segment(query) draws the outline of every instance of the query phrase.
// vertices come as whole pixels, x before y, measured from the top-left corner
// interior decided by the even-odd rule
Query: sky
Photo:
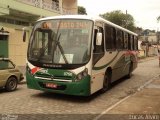
[[[144,29],[157,30],[155,31],[160,30],[160,21],[158,24],[157,19],[157,17],[160,16],[160,0],[78,0],[78,6],[82,6],[85,8],[88,15],[96,15],[103,14],[107,12],[110,12],[116,10],[121,10],[125,14],[127,9],[127,13],[133,16],[135,21],[135,26],[137,27],[141,27]]]

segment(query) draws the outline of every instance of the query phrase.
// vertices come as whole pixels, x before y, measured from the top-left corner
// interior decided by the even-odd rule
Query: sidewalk
[[[117,103],[106,110],[94,119],[95,120],[160,120],[160,75],[147,82],[144,86],[141,86],[137,91],[137,92],[129,96],[128,96]]]
[[[146,86],[134,94],[130,96],[126,99],[120,103],[112,109],[106,113],[109,114],[160,114],[160,76],[154,80]]]
[[[153,56],[151,57],[139,58],[138,62],[140,63],[143,62],[155,59],[157,59],[158,62],[158,56]]]

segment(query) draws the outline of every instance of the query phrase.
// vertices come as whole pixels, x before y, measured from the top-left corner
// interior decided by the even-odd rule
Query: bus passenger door
[[[96,91],[101,89],[103,85],[103,81],[104,77],[103,70],[99,67],[101,66],[101,62],[99,62],[104,55],[104,36],[103,29],[102,27],[98,27],[98,29],[95,29],[94,32],[94,42],[93,57],[93,66],[92,75],[91,90],[91,94],[95,92],[96,92]],[[97,37],[98,33],[102,33],[102,40],[101,45],[97,45],[96,42]]]

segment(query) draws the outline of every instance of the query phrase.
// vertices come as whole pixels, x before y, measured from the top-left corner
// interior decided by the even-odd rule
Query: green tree
[[[78,14],[85,15],[87,15],[86,10],[84,7],[80,6],[78,6]]]
[[[160,16],[157,17],[157,22],[159,22],[160,20]]]
[[[100,14],[100,16],[107,20],[112,22],[116,24],[132,31],[135,31],[134,19],[132,15],[126,13],[125,15],[122,11],[118,10],[115,10],[117,11],[108,12],[103,14]]]

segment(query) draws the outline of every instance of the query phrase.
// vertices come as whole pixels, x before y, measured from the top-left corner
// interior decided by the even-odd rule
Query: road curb
[[[138,62],[139,63],[140,63],[152,60],[157,59],[158,61],[158,57],[156,56],[152,57],[148,57],[143,59],[139,59]]]

